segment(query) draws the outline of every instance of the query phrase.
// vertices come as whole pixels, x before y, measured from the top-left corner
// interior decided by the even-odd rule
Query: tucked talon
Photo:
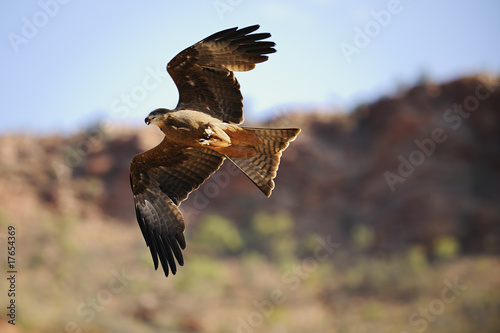
[[[203,144],[204,145],[209,145],[209,142],[206,140],[209,140],[214,132],[210,127],[207,127],[204,131],[201,138],[199,139],[199,143]]]
[[[211,135],[215,132],[209,127],[208,127],[204,130],[203,135],[203,139],[207,140],[210,139]]]

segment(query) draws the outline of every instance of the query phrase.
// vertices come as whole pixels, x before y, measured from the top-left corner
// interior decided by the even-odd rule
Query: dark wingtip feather
[[[181,250],[175,236],[171,235],[169,235],[168,238],[170,245],[171,248],[174,255],[177,260],[177,261],[181,266],[183,263],[183,258]]]
[[[160,261],[162,265],[163,270],[166,276],[168,277],[169,273],[169,266],[167,260],[167,254],[164,246],[162,246],[162,242],[161,237],[160,235],[155,235],[155,241],[159,248],[158,255],[160,259]]]
[[[176,239],[178,242],[182,250],[183,248],[183,251],[186,247],[186,243],[185,238],[183,234],[176,234]]]
[[[223,38],[227,38],[232,37],[230,38],[237,39],[238,37],[243,38],[244,38],[249,34],[259,29],[260,25],[257,24],[239,29],[238,27],[229,28],[215,33],[205,38],[201,41],[200,42],[211,40],[218,40]],[[255,35],[263,35],[265,34],[270,35],[267,38],[271,36],[269,33],[261,33]]]
[[[158,268],[158,264],[159,266],[158,259],[158,253],[157,249],[155,245],[154,236],[151,230],[149,232],[150,245],[149,243],[148,246],[150,250],[152,256],[155,269],[156,271]]]
[[[168,236],[164,234],[160,236],[162,237],[161,238],[163,249],[163,253],[165,256],[166,262],[172,272],[172,274],[175,274],[177,270],[176,263],[174,257],[172,253],[172,245],[174,244],[171,244]]]
[[[256,25],[249,26],[242,28],[238,30],[237,31],[238,35],[245,35],[253,32],[259,29],[260,25],[256,24]]]

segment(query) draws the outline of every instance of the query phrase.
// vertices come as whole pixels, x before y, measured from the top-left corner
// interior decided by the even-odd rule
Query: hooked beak
[[[149,125],[151,121],[152,120],[148,117],[145,118],[145,122],[148,126]]]

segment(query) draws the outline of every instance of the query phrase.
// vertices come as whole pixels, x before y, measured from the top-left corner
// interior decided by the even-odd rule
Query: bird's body
[[[274,42],[260,41],[271,36],[266,33],[250,34],[260,26],[253,26],[240,29],[234,28],[215,33],[181,52],[168,63],[167,70],[172,77],[179,91],[179,101],[176,108],[172,110],[162,108],[152,111],[144,121],[148,124],[157,125],[166,136],[156,147],[134,157],[131,162],[130,177],[138,223],[151,253],[156,269],[160,259],[165,275],[177,272],[176,262],[182,266],[184,262],[181,250],[185,248],[184,230],[186,225],[178,206],[214,172],[218,169],[225,159],[229,159],[267,196],[271,195],[282,152],[299,133],[300,129],[276,129],[246,128],[238,126],[243,121],[241,92],[233,71],[247,71],[253,69],[256,64],[267,60],[266,54],[275,52]]]
[[[169,142],[186,144],[186,146],[211,149],[225,155],[232,157],[248,157],[259,153],[255,147],[263,143],[255,133],[233,124],[225,123],[218,119],[199,111],[193,110],[178,110],[176,111],[166,110],[165,114],[161,115],[154,123],[158,126],[165,135]]]

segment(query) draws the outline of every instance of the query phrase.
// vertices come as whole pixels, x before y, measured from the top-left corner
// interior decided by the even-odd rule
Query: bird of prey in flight
[[[248,71],[268,59],[267,54],[276,52],[274,42],[262,40],[270,37],[270,33],[252,33],[260,27],[255,25],[239,29],[232,28],[218,32],[183,50],[168,63],[167,70],[177,86],[180,98],[174,110],[160,108],[153,111],[145,118],[145,123],[157,125],[165,135],[163,141],[155,147],[132,158],[130,169],[130,179],[138,223],[157,269],[159,260],[166,276],[177,271],[176,261],[181,267],[184,262],[181,250],[186,246],[184,237],[185,223],[179,208],[181,202],[219,168],[226,158],[233,163],[267,196],[271,195],[282,152],[300,132],[299,128],[285,129],[245,128],[237,125],[243,122],[242,97],[239,84],[232,71]]]

